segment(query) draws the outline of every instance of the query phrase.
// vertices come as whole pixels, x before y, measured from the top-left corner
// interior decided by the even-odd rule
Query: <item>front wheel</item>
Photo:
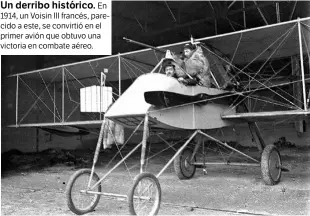
[[[280,154],[277,148],[273,145],[267,145],[263,151],[261,159],[261,169],[262,175],[264,182],[268,185],[274,185],[279,183],[281,178],[282,168],[282,164]]]
[[[90,191],[86,192],[88,186],[88,182],[90,178],[91,173],[91,169],[81,169],[72,175],[67,184],[66,191],[67,204],[70,210],[74,213],[78,215],[80,215],[85,214],[94,210],[98,203],[100,198],[100,194],[89,193],[89,192],[93,192],[100,193],[101,191],[101,184],[98,184],[95,188]],[[92,186],[99,181],[99,179],[98,175],[94,172],[92,178],[92,180],[90,186]]]
[[[134,184],[130,191],[129,190],[128,199],[129,211],[131,215],[157,215],[158,212],[160,207],[161,199],[161,188],[158,179],[153,174],[149,173],[142,173],[137,176],[136,176]]]

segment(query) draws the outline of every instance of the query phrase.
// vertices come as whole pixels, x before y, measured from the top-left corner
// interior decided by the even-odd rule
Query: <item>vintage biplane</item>
[[[131,40],[126,40],[148,48],[143,50],[120,54],[93,60],[14,75],[17,79],[16,114],[16,124],[11,127],[38,127],[50,130],[60,130],[59,127],[66,126],[77,133],[82,128],[86,129],[100,127],[100,132],[94,157],[92,169],[82,169],[73,174],[67,185],[66,195],[69,209],[76,214],[83,214],[93,211],[102,196],[127,198],[131,214],[143,214],[154,215],[158,213],[161,202],[161,187],[158,179],[173,162],[178,179],[189,179],[193,177],[197,168],[205,169],[207,165],[218,164],[260,166],[264,182],[268,185],[280,183],[281,171],[288,171],[282,164],[279,151],[274,145],[266,144],[256,122],[294,121],[307,120],[310,114],[309,104],[310,90],[309,86],[310,72],[310,17],[252,29],[172,44],[156,48]],[[214,87],[208,88],[199,85],[187,86],[163,73],[162,62],[173,53],[178,53],[185,43],[193,42],[202,48],[210,64]],[[18,118],[19,82],[22,81],[28,89],[30,84],[23,80],[26,76],[30,80],[39,79],[48,95],[44,97],[36,94],[36,103],[50,98],[52,107],[48,109],[48,104],[44,103],[54,119],[54,122],[35,123],[31,122],[22,123],[31,110],[27,110],[22,118]],[[149,147],[148,140],[153,136],[159,136],[159,131],[186,131],[189,135],[162,169],[155,175],[145,171]],[[121,160],[110,169],[100,178],[95,171],[104,133],[110,131],[108,121],[112,121],[122,126],[133,130],[127,141],[117,148]],[[106,178],[137,150],[141,150],[140,169],[127,195],[104,191]],[[255,158],[222,141],[220,137],[212,135],[211,131],[243,123],[247,123],[260,152],[260,158]],[[70,91],[75,88],[78,92],[81,87],[87,87],[86,79],[89,85],[99,85],[100,103],[93,113],[100,114],[90,116],[92,120],[70,121],[74,111],[85,102],[87,104],[92,102],[78,101]],[[222,163],[216,162],[207,162],[205,158],[204,139],[215,141],[222,148],[231,150],[253,163],[233,162],[229,159]],[[135,146],[124,156],[122,150],[137,131],[142,131],[142,141]],[[122,95],[121,79],[135,78]],[[227,74],[235,88],[228,88],[222,77]],[[61,108],[59,112],[56,98],[57,91],[62,93]],[[118,99],[103,104],[101,100],[107,100],[108,91]],[[65,104],[70,102],[74,104],[72,112],[65,112]],[[203,149],[203,159],[200,163],[197,156],[201,148]],[[118,94],[107,90],[108,86],[117,87]],[[169,148],[174,148],[175,144],[170,143],[162,138]],[[54,83],[54,98],[48,88]],[[89,201],[80,201],[77,196],[85,196]],[[79,183],[83,175],[87,177],[84,183]],[[193,148],[188,148],[196,137],[197,138]],[[101,73],[105,68],[109,68],[108,73]],[[229,158],[233,155],[228,153]]]

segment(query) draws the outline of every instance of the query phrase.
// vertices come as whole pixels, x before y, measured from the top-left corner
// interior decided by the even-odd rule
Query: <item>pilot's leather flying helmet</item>
[[[196,47],[192,44],[188,43],[184,45],[183,50],[187,49],[194,50],[195,48]]]
[[[162,64],[164,69],[169,66],[173,66],[171,67],[175,68],[175,65],[171,63],[173,62],[169,59],[165,59],[163,62],[163,64]]]

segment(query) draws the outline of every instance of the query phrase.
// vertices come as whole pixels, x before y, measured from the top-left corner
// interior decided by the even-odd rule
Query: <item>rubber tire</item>
[[[180,180],[191,179],[195,174],[196,170],[196,166],[195,165],[191,165],[194,167],[193,172],[188,175],[185,175],[185,173],[182,168],[183,167],[182,162],[183,162],[182,159],[183,155],[187,152],[190,152],[190,155],[194,154],[192,150],[187,148],[188,149],[184,149],[174,160],[174,166],[175,172],[178,177]],[[193,160],[196,162],[196,155]]]
[[[281,157],[278,149],[273,145],[267,145],[264,149],[261,158],[261,171],[264,182],[268,185],[275,185],[279,183],[281,178],[282,171],[281,168],[279,168],[280,171],[279,176],[277,179],[273,179],[270,172],[271,172],[269,164],[269,160],[272,153],[275,151],[276,153],[279,157],[280,162],[280,166],[282,165]]]
[[[129,211],[131,215],[136,215],[136,213],[134,207],[134,202],[133,204],[134,198],[134,193],[135,189],[140,181],[144,178],[147,177],[153,179],[158,190],[159,197],[159,201],[157,206],[155,210],[153,215],[157,215],[160,208],[161,200],[161,188],[158,180],[156,176],[151,173],[145,172],[146,173],[141,173],[135,177],[135,181],[132,188],[130,190],[128,194],[128,201]]]
[[[89,207],[89,208],[81,210],[81,209],[76,208],[72,200],[71,190],[76,180],[81,176],[85,174],[91,174],[91,169],[81,169],[73,174],[69,180],[67,184],[66,190],[66,194],[67,204],[70,210],[74,213],[78,215],[82,215],[90,212],[94,210],[98,203],[100,199],[100,195],[93,195],[96,196],[95,202]],[[97,180],[96,181],[97,183],[100,179],[99,177],[94,171],[93,175],[93,179]],[[98,192],[101,192],[101,184],[99,184],[98,188]],[[87,186],[88,185],[85,185],[85,190]]]

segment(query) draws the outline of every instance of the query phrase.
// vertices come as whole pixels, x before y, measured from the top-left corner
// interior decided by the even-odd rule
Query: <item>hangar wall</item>
[[[50,148],[61,147],[59,148],[75,149],[81,145],[81,136],[67,137],[63,137],[43,131],[44,130],[33,128],[10,128],[6,126],[15,124],[15,113],[16,79],[15,77],[7,78],[7,75],[16,73],[17,72],[27,71],[35,69],[36,60],[32,57],[23,57],[25,56],[17,58],[9,58],[5,61],[3,61],[2,70],[2,105],[1,110],[2,114],[1,129],[2,133],[1,138],[1,152],[5,152],[12,149],[17,149],[24,152],[34,152],[38,150],[41,151]],[[38,106],[35,106],[24,119],[22,123],[31,123],[40,122],[40,123],[53,120],[53,116],[49,110],[40,102],[38,102]],[[35,96],[28,92],[32,90],[28,91],[24,84],[20,80],[19,89],[19,121],[35,101]],[[30,80],[26,80],[27,84],[32,88],[34,92],[38,95],[42,92],[45,87],[41,82]],[[61,109],[61,91],[56,91],[56,106]],[[53,105],[52,100],[49,100],[49,95],[45,93],[44,101],[50,109]],[[79,119],[79,112],[75,112],[70,118]],[[82,137],[83,142],[87,143],[88,137],[92,137],[93,135]],[[65,116],[68,116],[71,110],[66,108],[65,112]],[[17,61],[21,63],[13,67],[13,61]],[[65,92],[65,98],[68,102],[68,92]],[[70,105],[67,101],[67,106],[71,106]],[[71,97],[73,96],[71,91]],[[79,97],[77,94],[75,97]]]

